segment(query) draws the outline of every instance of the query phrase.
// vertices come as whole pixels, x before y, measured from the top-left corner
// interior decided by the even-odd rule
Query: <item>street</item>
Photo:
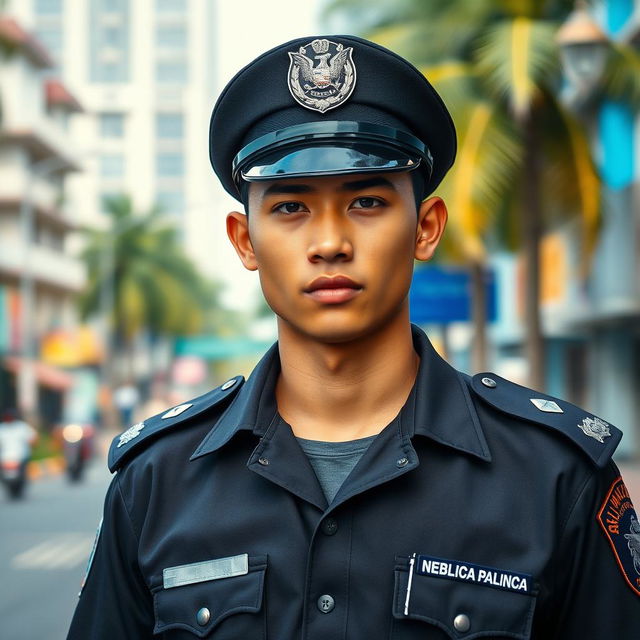
[[[29,484],[25,500],[10,501],[3,490],[0,495],[0,620],[0,637],[4,640],[63,640],[66,635],[101,514],[104,495],[110,479],[110,475],[102,458],[98,456],[88,470],[84,480],[78,484],[70,484],[64,475],[43,478]]]

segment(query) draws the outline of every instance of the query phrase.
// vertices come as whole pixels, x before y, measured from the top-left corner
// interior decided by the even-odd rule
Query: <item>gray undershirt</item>
[[[307,456],[329,504],[331,503],[340,488],[376,436],[374,435],[365,438],[343,442],[332,442],[320,441],[297,438],[301,448]]]

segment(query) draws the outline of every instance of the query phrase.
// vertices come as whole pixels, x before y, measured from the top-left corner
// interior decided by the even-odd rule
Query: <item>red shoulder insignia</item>
[[[627,489],[621,477],[614,481],[598,514],[598,520],[613,550],[616,559],[626,581],[636,594],[640,597],[640,524]]]

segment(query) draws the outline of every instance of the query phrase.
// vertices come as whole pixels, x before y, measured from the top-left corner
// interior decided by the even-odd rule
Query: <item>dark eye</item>
[[[367,209],[378,207],[383,205],[383,202],[379,199],[375,197],[363,197],[356,199],[352,205],[352,208]]]
[[[285,214],[292,214],[300,212],[305,210],[303,205],[298,202],[286,202],[278,205],[274,208],[274,211]]]

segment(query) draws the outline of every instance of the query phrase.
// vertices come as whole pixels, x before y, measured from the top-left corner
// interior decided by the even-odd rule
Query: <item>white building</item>
[[[44,47],[18,21],[7,15],[0,17],[0,37],[7,52],[0,60],[0,405],[8,406],[17,402],[24,408],[31,411],[45,395],[49,406],[56,403],[52,390],[62,391],[70,382],[63,373],[36,361],[31,368],[32,382],[28,388],[16,384],[15,375],[24,368],[24,360],[38,360],[40,340],[54,328],[73,328],[78,322],[73,298],[85,284],[84,266],[66,251],[69,232],[75,228],[76,222],[66,199],[65,187],[69,173],[79,169],[79,161],[67,131],[71,115],[82,111],[79,103],[59,80],[42,75],[54,66]]]
[[[104,196],[122,192],[130,194],[137,209],[144,210],[158,203],[177,223],[190,256],[201,266],[211,263],[207,229],[214,230],[211,215],[211,173],[206,161],[208,119],[214,94],[212,54],[214,17],[212,0],[21,0],[19,11],[51,51],[66,84],[82,97],[86,114],[74,124],[74,133],[82,143],[81,153],[86,159],[87,171],[75,178],[69,192],[75,201],[81,204],[85,220],[97,225],[106,224],[101,208]]]

